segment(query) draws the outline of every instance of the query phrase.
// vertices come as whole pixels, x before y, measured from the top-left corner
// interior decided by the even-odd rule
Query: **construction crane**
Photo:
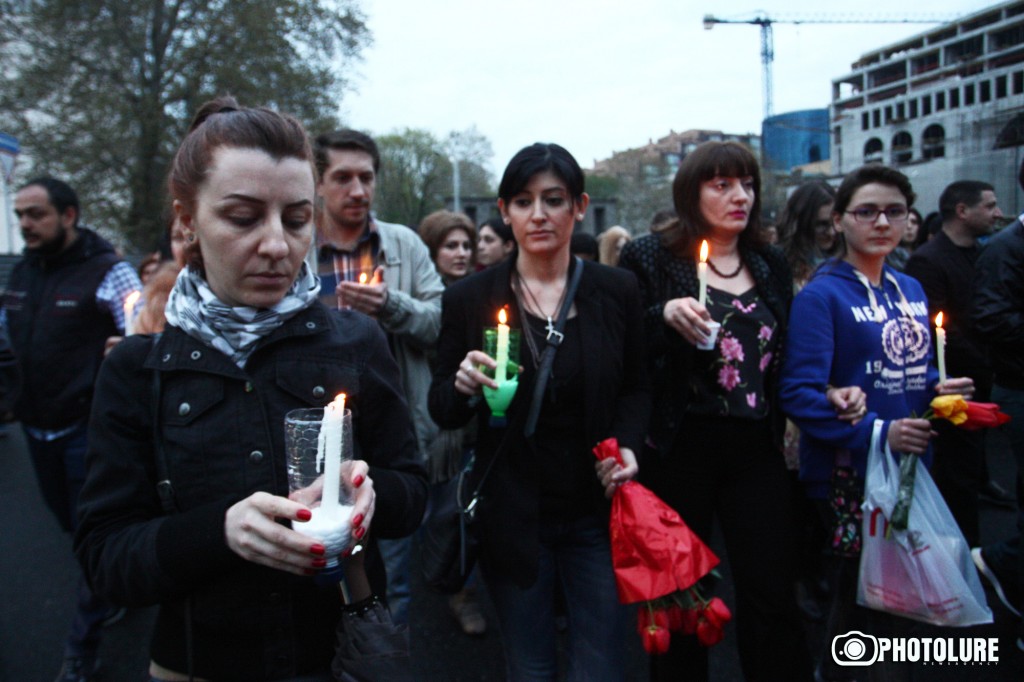
[[[830,16],[826,15],[803,18],[797,17],[775,18],[762,13],[751,16],[732,18],[723,18],[705,14],[703,21],[705,30],[711,30],[716,24],[746,24],[760,26],[761,40],[761,56],[763,76],[764,119],[773,116],[773,88],[772,65],[774,58],[773,35],[773,25],[782,23],[789,24],[875,24],[886,23],[923,24],[946,23],[959,18],[954,15],[941,16],[937,15],[921,16],[865,17],[853,15],[843,16]]]

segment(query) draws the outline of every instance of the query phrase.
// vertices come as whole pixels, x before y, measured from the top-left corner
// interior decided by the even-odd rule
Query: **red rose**
[[[984,403],[968,401],[966,403],[967,407],[966,411],[967,419],[958,426],[966,430],[977,430],[995,427],[1010,421],[1009,415],[1001,412],[998,405],[994,403]]]
[[[670,631],[680,631],[683,627],[683,608],[677,604],[673,603],[666,608],[665,611],[667,618],[667,626]]]
[[[697,606],[682,610],[682,631],[687,634],[694,634],[696,631],[700,616],[700,610]]]
[[[724,637],[724,632],[722,628],[707,619],[701,619],[697,626],[696,633],[698,640],[703,647],[711,647],[722,641]]]
[[[716,625],[720,627],[730,620],[732,616],[730,611],[722,599],[718,597],[713,597],[704,608],[704,616]]]
[[[641,633],[643,646],[646,652],[653,655],[658,654],[663,654],[668,651],[670,643],[670,633],[665,627],[649,626]]]
[[[637,615],[637,629],[640,634],[644,636],[646,628],[653,627],[668,628],[669,624],[669,618],[665,611],[661,610],[652,610],[649,606],[645,605],[638,610]]]

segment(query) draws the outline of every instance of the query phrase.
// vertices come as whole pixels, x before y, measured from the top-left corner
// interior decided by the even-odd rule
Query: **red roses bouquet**
[[[712,646],[722,640],[724,624],[732,618],[729,610],[720,598],[704,599],[697,582],[712,571],[720,560],[686,525],[677,513],[641,484],[629,480],[618,488],[613,496],[610,520],[611,551],[619,598],[622,603],[647,602],[638,612],[638,628],[645,650],[653,654],[664,653],[669,648],[670,632],[680,630],[688,634],[696,634],[702,646]],[[617,440],[613,438],[600,443],[592,450],[598,459],[613,458],[622,463]]]

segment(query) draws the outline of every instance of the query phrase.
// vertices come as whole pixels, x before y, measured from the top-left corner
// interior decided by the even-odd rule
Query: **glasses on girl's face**
[[[847,211],[844,213],[852,214],[857,222],[871,224],[875,222],[880,214],[884,214],[889,223],[906,222],[910,211],[906,207],[898,206],[894,206],[882,209],[872,206],[863,206]]]

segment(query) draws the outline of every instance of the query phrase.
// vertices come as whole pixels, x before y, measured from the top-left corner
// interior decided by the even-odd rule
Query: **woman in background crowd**
[[[510,227],[500,218],[494,218],[483,223],[480,227],[476,253],[477,262],[480,269],[488,268],[501,262],[514,252],[516,245],[515,237]]]
[[[613,267],[618,265],[622,248],[630,241],[631,237],[630,233],[624,228],[620,226],[613,226],[604,231],[598,236],[599,254],[599,262]]]
[[[780,220],[780,244],[789,264],[797,291],[807,282],[818,265],[833,254],[836,246],[836,235],[832,224],[831,215],[835,192],[831,186],[822,181],[810,181],[799,186],[789,197]]]
[[[166,307],[167,327],[160,337],[135,335],[124,340],[103,364],[97,384],[75,550],[95,591],[125,606],[160,605],[150,646],[152,682],[196,680],[334,680],[330,670],[342,606],[336,581],[313,579],[329,560],[325,546],[301,529],[312,516],[309,506],[288,498],[283,416],[291,409],[321,406],[343,391],[352,412],[355,458],[342,483],[353,490],[352,538],[364,542],[372,523],[374,537],[399,537],[413,532],[423,517],[427,488],[396,366],[376,323],[358,313],[329,311],[316,300],[320,283],[303,261],[313,238],[314,186],[313,156],[304,129],[294,118],[261,108],[242,108],[231,98],[220,98],[201,107],[173,161],[169,181],[176,217],[186,239],[189,265],[176,282]],[[372,586],[382,594],[385,578],[376,545],[369,543],[365,562]]]
[[[443,428],[456,428],[475,418],[479,429],[472,487],[487,473],[474,525],[481,545],[480,565],[497,612],[510,680],[555,680],[559,666],[553,602],[557,584],[564,590],[567,620],[568,679],[595,681],[625,679],[626,610],[619,604],[611,560],[606,495],[638,472],[634,452],[640,445],[649,407],[640,305],[635,278],[627,272],[573,259],[569,247],[575,224],[583,219],[589,200],[584,191],[584,175],[575,159],[559,145],[537,143],[518,152],[508,164],[499,187],[499,209],[515,234],[519,249],[512,258],[449,287],[444,294],[438,365],[430,393],[430,413]],[[496,367],[495,359],[480,351],[484,329],[495,326],[498,311],[507,307],[510,327],[521,331],[521,373],[505,426],[490,425],[488,404],[480,398],[483,386],[497,387],[480,369]],[[540,357],[557,337],[557,348],[532,431],[527,416],[533,401]],[[607,460],[597,464],[591,448],[608,437],[618,437],[625,466]],[[562,332],[553,327],[562,307],[572,305]],[[581,267],[578,291],[569,299],[570,280]]]
[[[450,285],[474,271],[475,257],[476,230],[471,220],[464,214],[441,210],[430,214],[424,218],[419,227],[419,232],[445,285]],[[433,492],[457,475],[475,443],[475,430],[471,425],[462,428],[440,430],[427,456],[428,476]],[[486,630],[486,622],[479,599],[477,571],[473,569],[463,589],[448,599],[448,608],[466,635],[482,635]]]

